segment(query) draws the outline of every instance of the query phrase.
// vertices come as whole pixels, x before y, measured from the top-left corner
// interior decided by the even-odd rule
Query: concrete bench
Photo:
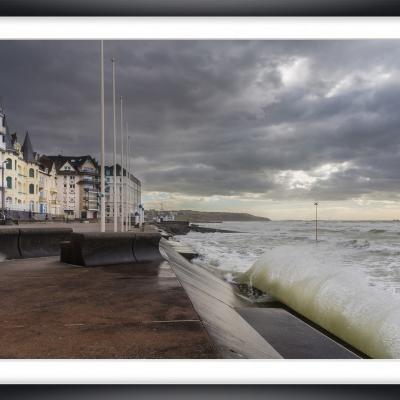
[[[141,233],[137,234],[128,232],[122,233],[107,232],[105,233],[73,233],[69,240],[61,243],[61,261],[70,264],[85,266],[97,266],[121,264],[134,263],[147,263],[163,260],[159,248],[159,242],[162,236],[158,233]]]
[[[8,229],[4,228],[0,230],[0,257],[3,259],[18,259],[22,257],[19,250],[19,235],[20,233],[18,228],[10,228]]]
[[[55,256],[60,254],[60,242],[67,240],[72,232],[72,228],[5,228],[0,230],[0,252],[5,259],[13,259]]]

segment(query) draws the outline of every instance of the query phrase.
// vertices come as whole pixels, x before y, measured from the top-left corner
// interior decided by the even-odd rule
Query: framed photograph
[[[153,2],[129,2],[116,4],[86,2],[81,5],[46,2],[37,5],[8,2],[0,22],[0,154],[1,170],[0,285],[1,301],[0,382],[5,384],[72,383],[172,384],[399,383],[400,332],[400,274],[398,166],[400,158],[398,125],[400,21],[384,2],[377,15],[393,17],[360,18],[375,15],[374,6],[319,9],[319,5],[305,2],[299,18],[285,17],[299,2],[254,2],[246,13],[241,2],[233,2],[232,8],[207,4],[185,6],[173,1],[152,9]],[[225,18],[240,14],[260,17]],[[65,18],[60,15],[83,15],[87,17]]]

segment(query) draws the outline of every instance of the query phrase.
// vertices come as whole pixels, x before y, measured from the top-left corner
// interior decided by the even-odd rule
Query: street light
[[[317,212],[318,208],[318,202],[316,202],[314,203],[315,207],[315,240],[317,243],[318,239],[318,210]]]
[[[4,163],[5,165],[8,161],[7,160],[2,162],[0,167],[2,171],[2,213],[5,218],[5,191],[4,174]]]

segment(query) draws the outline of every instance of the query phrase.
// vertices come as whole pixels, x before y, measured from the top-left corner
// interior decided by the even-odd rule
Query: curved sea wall
[[[371,287],[361,273],[348,272],[345,268],[336,266],[317,257],[310,248],[295,248],[291,246],[283,246],[265,253],[240,279],[271,295],[294,310],[356,348],[373,358],[400,358],[400,301],[390,294]]]

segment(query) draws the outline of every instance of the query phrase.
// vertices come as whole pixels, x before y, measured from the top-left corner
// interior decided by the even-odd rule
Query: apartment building
[[[48,160],[43,160],[39,165],[39,212],[54,215],[61,215],[61,204],[58,198],[58,178],[54,161]]]
[[[57,178],[58,199],[60,203],[60,212],[68,218],[72,219],[76,218],[81,219],[97,219],[99,212],[99,171],[97,163],[90,155],[80,156],[67,156],[59,155],[55,156],[43,155],[40,159],[41,163],[49,163],[53,161]]]
[[[123,171],[118,163],[117,165],[116,172],[117,177],[116,186],[117,214],[119,218],[121,215],[121,192],[123,188],[127,187],[127,197],[124,190],[123,205],[128,204],[129,215],[133,217],[138,208],[141,203],[141,182],[131,173],[127,172],[124,167]],[[114,216],[114,166],[105,166],[105,190],[106,194],[105,198],[106,204],[106,220],[111,221]],[[123,172],[121,175],[121,169]]]
[[[5,204],[2,204],[2,208],[8,210],[26,212],[39,212],[39,165],[37,161],[37,155],[33,150],[29,134],[27,131],[22,145],[18,142],[18,137],[16,133],[10,134],[4,112],[0,109],[0,160],[4,170],[4,182],[1,182],[1,188],[4,192]]]

